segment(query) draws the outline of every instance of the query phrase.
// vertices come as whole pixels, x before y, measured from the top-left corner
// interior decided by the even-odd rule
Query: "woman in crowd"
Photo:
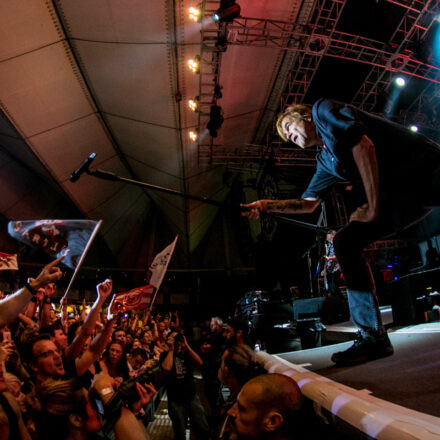
[[[127,360],[124,348],[122,343],[116,341],[112,341],[105,351],[103,358],[100,362],[101,370],[107,373],[118,381],[121,382],[129,378],[129,369],[127,364]]]

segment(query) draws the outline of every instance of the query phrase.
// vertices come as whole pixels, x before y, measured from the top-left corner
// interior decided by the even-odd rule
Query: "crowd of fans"
[[[113,315],[107,306],[113,293],[112,280],[106,280],[96,286],[97,297],[90,310],[85,303],[68,314],[69,304],[64,299],[59,310],[54,307],[55,282],[60,279],[59,259],[45,266],[37,278],[31,278],[14,293],[0,300],[0,326],[2,337],[0,352],[0,439],[77,439],[106,438],[124,440],[148,438],[146,428],[154,416],[155,405],[166,391],[168,410],[176,440],[185,439],[185,431],[189,426],[196,440],[258,438],[291,439],[294,431],[298,435],[302,400],[298,385],[290,378],[275,374],[267,374],[256,361],[248,339],[247,326],[233,320],[225,323],[218,317],[199,323],[184,323],[178,313],[159,313],[156,309],[126,312]],[[202,372],[204,387],[198,386],[194,376],[195,370]]]

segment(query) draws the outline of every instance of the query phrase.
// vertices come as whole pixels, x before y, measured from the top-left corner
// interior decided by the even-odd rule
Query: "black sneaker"
[[[393,347],[386,332],[373,339],[364,339],[359,334],[353,345],[344,351],[334,353],[331,358],[334,363],[340,365],[353,365],[392,355],[394,351]]]

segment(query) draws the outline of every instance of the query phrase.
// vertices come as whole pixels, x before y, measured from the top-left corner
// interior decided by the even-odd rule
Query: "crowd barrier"
[[[372,396],[367,390],[356,390],[282,359],[264,352],[257,352],[257,360],[270,373],[279,373],[289,376],[297,382],[304,396],[314,402],[315,409],[324,409],[334,417],[341,420],[368,437],[381,440],[412,440],[416,439],[425,440],[440,440],[440,418],[409,409]]]

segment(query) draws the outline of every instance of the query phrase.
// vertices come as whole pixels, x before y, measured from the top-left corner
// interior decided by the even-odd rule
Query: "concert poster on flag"
[[[139,310],[147,308],[149,305],[154,292],[154,286],[150,284],[150,285],[139,287],[129,291],[125,292],[116,293],[110,305],[110,312],[113,314],[130,310]]]
[[[0,270],[18,270],[17,254],[9,254],[0,252]]]
[[[52,257],[57,258],[64,256],[63,263],[72,269],[77,267],[86,249],[95,235],[101,223],[93,220],[30,220],[28,221],[10,221],[8,224],[8,232],[14,238],[26,244],[44,251]]]

